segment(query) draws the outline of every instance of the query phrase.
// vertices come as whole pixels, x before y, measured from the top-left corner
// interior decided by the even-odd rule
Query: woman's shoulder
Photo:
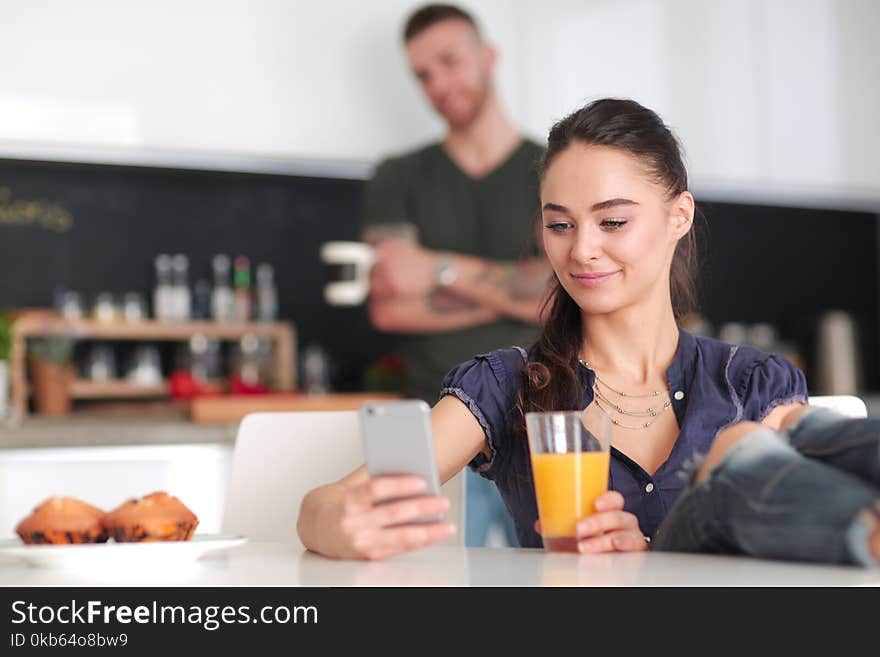
[[[722,373],[720,380],[733,389],[741,397],[747,393],[750,387],[774,388],[796,390],[805,389],[804,373],[783,356],[749,345],[728,343],[717,339],[704,336],[694,336],[697,352],[702,363],[715,373]]]
[[[515,388],[519,380],[519,374],[527,358],[527,353],[524,348],[517,346],[499,349],[476,355],[472,358],[455,366],[447,375],[444,387],[449,387],[449,383],[466,378],[487,380],[491,379],[501,388],[510,389]]]
[[[750,345],[729,343],[712,337],[697,335],[692,335],[696,351],[701,359],[708,364],[714,365],[721,364],[735,371],[753,368],[772,358],[780,357],[772,352],[767,352]]]

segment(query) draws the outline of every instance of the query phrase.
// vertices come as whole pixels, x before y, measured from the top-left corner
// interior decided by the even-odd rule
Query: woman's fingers
[[[368,482],[352,489],[352,494],[358,501],[371,505],[395,498],[410,497],[424,492],[427,487],[426,482],[421,477],[409,475],[400,475],[398,476],[383,476],[371,478]]]
[[[615,510],[620,510],[624,508],[624,497],[620,492],[612,490],[604,493],[595,500],[595,507],[597,512]]]
[[[455,526],[449,522],[415,524],[377,530],[360,546],[355,546],[363,557],[370,560],[383,559],[392,555],[425,547],[451,537],[455,534]]]
[[[378,527],[389,527],[414,521],[418,519],[443,514],[449,509],[449,502],[444,496],[422,496],[383,504],[376,506],[370,511],[364,515],[364,523]]]
[[[593,538],[589,538],[579,541],[578,546],[579,553],[595,553],[619,551],[643,551],[647,549],[647,544],[644,537],[638,529],[634,530],[617,531]]]
[[[638,520],[634,514],[628,512],[617,510],[619,511],[608,511],[595,513],[590,516],[579,521],[576,526],[576,534],[579,538],[586,537],[618,530],[639,530]]]
[[[441,515],[449,510],[449,502],[444,496],[424,495],[426,484],[422,478],[413,476],[384,476],[374,478],[364,484],[354,487],[347,491],[343,501],[339,527],[347,546],[344,551],[345,556],[363,559],[382,559],[398,553],[423,547],[448,538],[455,534],[455,526],[448,522],[415,522],[424,518]]]
[[[615,549],[621,551],[645,551],[649,548],[645,537],[639,530],[635,531],[620,532],[612,536],[612,542]]]

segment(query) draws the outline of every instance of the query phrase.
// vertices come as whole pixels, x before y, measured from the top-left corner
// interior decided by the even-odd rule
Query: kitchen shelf
[[[12,347],[10,355],[10,374],[12,411],[19,417],[27,415],[28,384],[26,370],[26,340],[32,338],[63,336],[78,340],[103,340],[157,342],[187,341],[197,334],[209,339],[238,340],[248,335],[266,339],[272,343],[272,371],[274,387],[279,391],[290,392],[296,388],[296,330],[291,322],[252,322],[220,323],[211,321],[167,322],[148,320],[134,322],[85,319],[70,320],[62,318],[47,309],[32,309],[18,313],[12,324]],[[140,399],[169,396],[167,381],[158,386],[141,386],[122,380],[101,383],[76,379],[69,388],[73,399]]]
[[[129,382],[124,380],[96,381],[78,379],[71,382],[68,389],[72,398],[77,399],[102,399],[147,398],[163,397],[169,395],[169,387],[167,383],[155,385],[146,385]]]
[[[209,321],[194,321],[173,323],[150,320],[131,322],[122,321],[70,320],[54,317],[43,318],[27,316],[16,320],[16,332],[26,337],[43,337],[55,335],[66,336],[79,339],[132,340],[172,341],[187,340],[194,335],[201,334],[207,338],[233,340],[238,339],[247,333],[262,337],[275,337],[291,328],[289,323],[281,322],[269,323],[251,322],[221,323]]]
[[[367,402],[388,401],[400,399],[399,395],[384,393],[339,393],[317,394],[296,393],[296,394],[207,396],[194,398],[189,405],[191,419],[196,423],[238,422],[250,413],[261,412],[345,411],[351,411],[359,409],[361,405]]]

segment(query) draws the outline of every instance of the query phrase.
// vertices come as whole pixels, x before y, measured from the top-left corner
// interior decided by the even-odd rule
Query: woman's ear
[[[695,210],[695,203],[692,195],[687,191],[683,191],[674,201],[671,210],[672,226],[674,237],[679,239],[688,233],[692,229]]]

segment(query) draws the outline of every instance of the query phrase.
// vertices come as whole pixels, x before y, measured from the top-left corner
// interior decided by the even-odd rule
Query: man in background
[[[375,328],[398,335],[396,349],[405,362],[408,380],[407,395],[436,403],[444,375],[455,365],[482,353],[515,345],[526,347],[534,341],[539,310],[551,271],[538,245],[539,194],[536,165],[543,148],[524,137],[504,112],[492,81],[497,51],[485,41],[472,15],[452,5],[428,5],[414,12],[406,22],[403,36],[409,65],[430,104],[448,126],[443,140],[381,162],[367,187],[365,197],[365,239],[377,245],[377,261],[372,273],[369,312]],[[501,521],[508,544],[516,545],[511,522],[493,485],[468,470],[466,544],[483,546],[491,523]],[[415,229],[417,241],[392,237],[406,224]]]

